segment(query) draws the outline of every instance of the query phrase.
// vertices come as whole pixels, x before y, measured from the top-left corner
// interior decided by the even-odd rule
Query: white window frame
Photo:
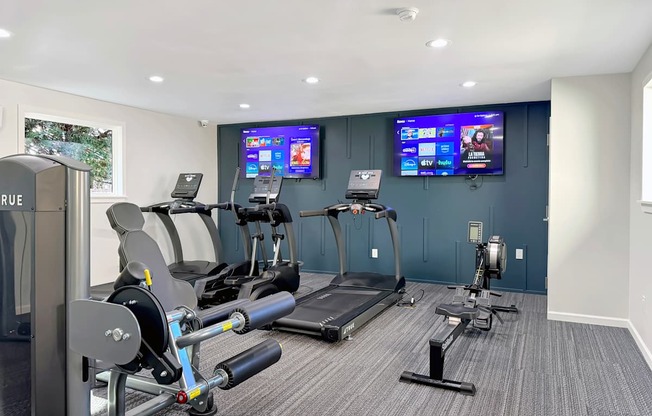
[[[91,202],[96,203],[113,202],[127,199],[125,181],[125,160],[124,147],[126,128],[125,123],[113,120],[103,119],[87,115],[66,113],[60,111],[24,106],[19,106],[18,146],[19,152],[25,152],[25,119],[28,118],[75,125],[85,126],[95,128],[112,130],[112,170],[113,192],[91,192]]]
[[[640,205],[644,212],[652,214],[652,74],[650,74],[644,83],[643,90],[642,138],[642,173],[641,180],[642,184]]]

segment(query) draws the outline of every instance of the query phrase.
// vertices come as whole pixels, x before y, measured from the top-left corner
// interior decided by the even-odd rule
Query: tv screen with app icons
[[[241,129],[241,139],[240,158],[241,176],[247,178],[253,178],[259,175],[269,175],[273,167],[275,174],[288,178],[301,178],[320,179],[320,125],[297,125],[293,126],[251,128]]]
[[[497,111],[461,113],[397,118],[394,121],[394,147],[393,168],[395,176],[409,176],[502,175],[504,171],[504,113]]]

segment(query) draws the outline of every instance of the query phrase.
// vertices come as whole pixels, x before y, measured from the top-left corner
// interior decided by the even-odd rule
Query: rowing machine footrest
[[[437,306],[436,311],[435,309],[436,314],[462,319],[468,320],[472,320],[476,318],[479,312],[478,308],[470,308],[463,305],[457,304],[444,304]]]

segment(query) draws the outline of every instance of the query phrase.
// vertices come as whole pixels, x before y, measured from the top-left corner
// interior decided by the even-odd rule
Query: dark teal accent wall
[[[468,283],[473,279],[474,263],[474,246],[466,242],[467,221],[478,220],[484,222],[484,240],[495,234],[504,237],[508,247],[507,270],[502,280],[492,282],[494,288],[545,294],[545,277],[547,273],[547,223],[543,221],[546,214],[549,169],[547,141],[550,102],[533,102],[365,115],[220,126],[218,130],[219,201],[228,201],[239,154],[240,129],[244,127],[301,124],[320,124],[322,128],[322,180],[284,180],[281,199],[291,210],[298,242],[299,259],[304,262],[303,270],[336,272],[338,268],[337,251],[330,226],[324,218],[299,218],[299,210],[319,209],[343,200],[350,172],[354,169],[383,169],[383,175],[379,203],[391,206],[397,211],[401,241],[402,273],[406,279],[442,283]],[[479,178],[480,188],[471,190],[469,179],[462,177],[436,177],[424,178],[392,176],[393,120],[396,116],[438,114],[499,109],[505,113],[505,175]],[[392,274],[394,269],[391,242],[385,220],[374,220],[372,215],[353,216],[345,214],[340,216],[347,247],[349,270],[378,272]],[[229,213],[221,212],[219,216],[220,232],[228,261],[237,261],[244,257],[240,236]],[[235,201],[246,206],[253,179],[240,179]],[[515,260],[516,248],[524,249],[524,260]],[[371,248],[379,249],[379,259],[371,258]]]

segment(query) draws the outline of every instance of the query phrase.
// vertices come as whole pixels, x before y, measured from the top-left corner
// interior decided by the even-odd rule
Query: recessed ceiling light
[[[239,105],[240,108],[245,109],[249,109],[250,107],[250,105],[245,103],[243,103]]]
[[[160,83],[164,81],[164,78],[162,76],[154,75],[149,77],[149,80],[156,83]]]
[[[304,79],[304,83],[305,82],[309,84],[315,84],[319,82],[319,79],[317,77],[311,76]]]
[[[462,82],[461,86],[468,88],[475,86],[477,83],[474,81],[467,81],[463,83]]]
[[[431,40],[426,43],[426,46],[434,48],[439,48],[447,46],[449,42],[448,40],[439,38],[441,39],[439,39]]]
[[[8,38],[12,36],[12,33],[5,29],[0,28],[0,38]]]

